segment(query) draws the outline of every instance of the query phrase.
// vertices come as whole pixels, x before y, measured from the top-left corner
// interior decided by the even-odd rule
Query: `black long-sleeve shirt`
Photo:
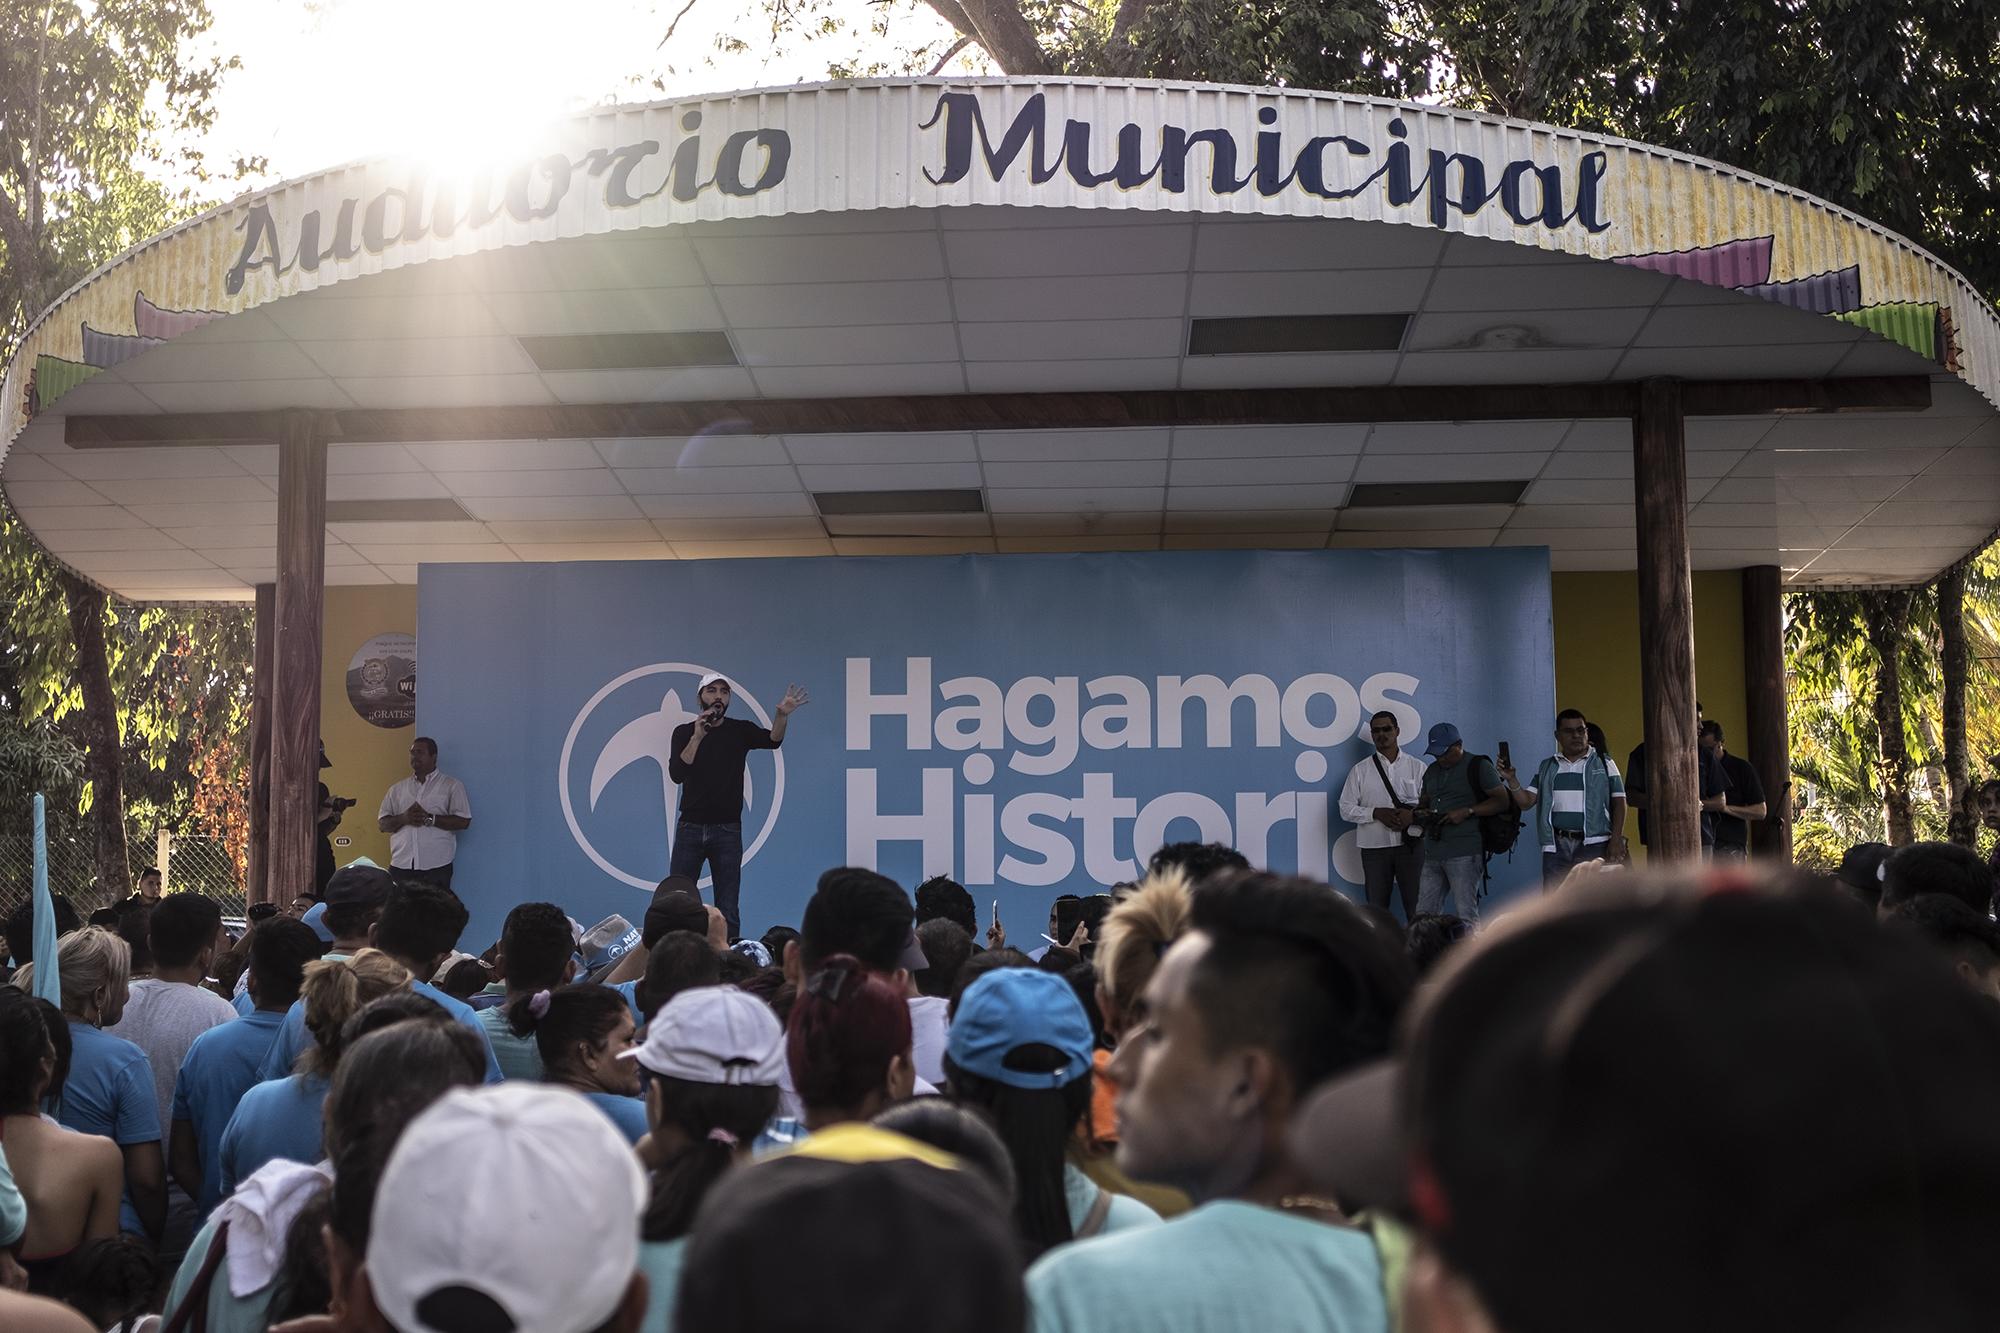
[[[681,758],[698,722],[685,723],[674,729],[668,776],[682,787],[679,820],[699,824],[738,823],[742,818],[746,756],[751,750],[776,749],[780,744],[767,729],[743,719],[725,718],[718,727],[704,736],[692,764]]]

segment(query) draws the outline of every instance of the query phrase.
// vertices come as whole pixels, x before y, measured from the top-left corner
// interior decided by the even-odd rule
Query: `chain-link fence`
[[[222,839],[169,837],[165,841],[167,891],[197,891],[218,901],[226,917],[240,918],[246,910],[242,876],[227,844]],[[111,904],[112,892],[98,885],[94,847],[87,838],[52,836],[48,841],[49,881],[53,893],[66,894],[81,915]],[[30,835],[0,835],[0,921],[28,897],[32,887],[33,847]],[[133,885],[146,867],[162,865],[162,841],[154,831],[134,831],[127,837]]]

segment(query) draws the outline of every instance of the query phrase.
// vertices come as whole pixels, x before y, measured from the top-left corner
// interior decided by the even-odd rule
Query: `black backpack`
[[[1488,857],[1511,854],[1523,826],[1519,811],[1510,798],[1501,811],[1478,817],[1483,852]],[[1466,758],[1472,765],[1467,774],[1469,787],[1474,791],[1475,805],[1489,798],[1494,793],[1481,788],[1477,781],[1479,763],[1492,763],[1488,756],[1467,754]]]

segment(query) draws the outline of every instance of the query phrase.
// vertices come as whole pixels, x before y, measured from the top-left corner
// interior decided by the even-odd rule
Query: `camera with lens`
[[[329,805],[334,812],[343,812],[355,806],[358,802],[356,798],[350,798],[334,796],[329,799]]]

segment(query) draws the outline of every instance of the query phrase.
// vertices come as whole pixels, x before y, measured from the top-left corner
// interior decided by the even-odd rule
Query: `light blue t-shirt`
[[[233,997],[231,1002],[239,1015],[246,1016],[256,1011],[256,1004],[246,989],[236,993]]]
[[[69,1020],[73,1058],[56,1117],[66,1129],[108,1137],[122,1147],[163,1140],[151,1064],[140,1046],[79,1020]],[[145,1234],[127,1186],[121,1205],[121,1230],[136,1235]]]
[[[589,1091],[579,1093],[602,1111],[632,1144],[636,1145],[649,1131],[645,1101],[639,1098],[597,1091]]]
[[[1369,1233],[1246,1203],[1223,1201],[1208,1204],[1170,1222],[1074,1242],[1049,1251],[1031,1267],[1026,1277],[1034,1333],[1154,1333],[1167,1327],[1178,1333],[1231,1333],[1250,1327],[1262,1333],[1388,1333],[1388,1314],[1381,1261]]]
[[[641,1010],[636,994],[637,980],[617,983],[612,983],[609,987],[624,996],[633,1014],[635,1025],[644,1026],[648,1018]]]
[[[304,1002],[302,998],[291,1006],[259,1071],[261,1080],[273,1080],[289,1076],[299,1055],[313,1043],[305,1022]],[[496,1060],[487,1029],[468,1005],[425,982],[414,981],[409,985],[412,991],[437,1003],[454,1019],[464,1024],[479,1035],[486,1052],[487,1070],[485,1082],[490,1084],[502,1082],[503,1072]]]
[[[640,1327],[646,1333],[668,1333],[672,1329],[679,1279],[683,1268],[687,1238],[683,1237],[672,1241],[658,1242],[642,1242],[639,1248],[638,1270],[646,1274],[649,1284],[646,1312]]]
[[[204,1216],[226,1197],[221,1185],[220,1145],[223,1133],[244,1094],[259,1083],[258,1071],[284,1018],[283,1012],[253,1010],[249,1014],[205,1032],[193,1042],[178,1071],[172,1108],[172,1119],[192,1124],[202,1168],[202,1189],[196,1204]]]
[[[264,1333],[267,1327],[270,1302],[274,1293],[274,1282],[242,1298],[234,1297],[230,1287],[230,1257],[226,1252],[219,1261],[209,1289],[204,1328],[206,1333]],[[219,1226],[219,1220],[211,1216],[197,1234],[175,1275],[162,1316],[163,1326],[186,1300],[196,1278],[206,1260]]]
[[[1107,1192],[1110,1202],[1103,1224],[1095,1234],[1100,1236],[1141,1227],[1158,1226],[1161,1221],[1158,1214],[1146,1204],[1128,1196]],[[1073,1233],[1081,1228],[1096,1204],[1100,1187],[1075,1165],[1064,1162],[1064,1184],[1066,1208]]]
[[[510,1080],[540,1081],[544,1072],[537,1041],[532,1032],[525,1036],[518,1036],[512,1031],[505,1006],[475,1010],[475,1017],[486,1033],[490,1048],[503,1077]]]
[[[218,1149],[220,1195],[226,1198],[240,1182],[271,1160],[281,1158],[309,1165],[323,1160],[322,1131],[323,1105],[331,1083],[323,1076],[301,1074],[259,1083],[244,1093],[222,1134]]]

